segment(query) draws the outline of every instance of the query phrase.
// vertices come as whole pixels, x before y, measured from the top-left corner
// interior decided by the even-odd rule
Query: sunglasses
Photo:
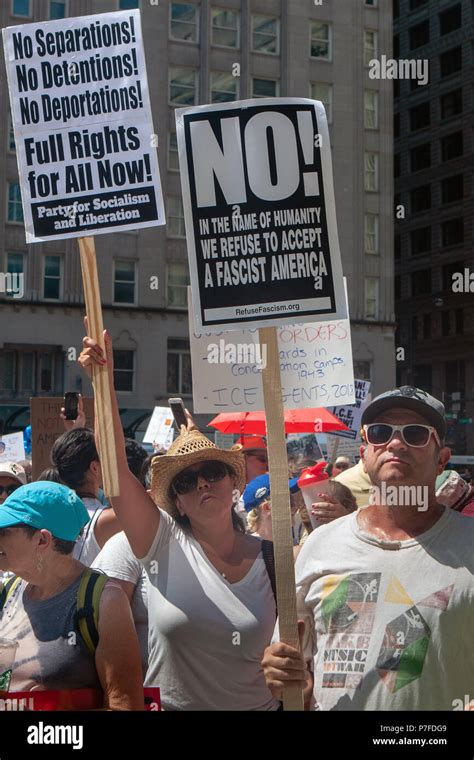
[[[435,428],[427,425],[417,424],[394,425],[385,423],[374,423],[363,426],[366,442],[372,445],[386,445],[391,441],[396,431],[400,432],[402,439],[407,446],[414,447],[426,447],[430,440],[432,433],[437,443],[441,446],[441,442],[438,434]]]
[[[201,477],[210,483],[217,482],[223,480],[226,475],[230,474],[230,470],[225,463],[217,461],[205,462],[198,470],[185,470],[175,477],[172,482],[171,487],[177,495],[182,495],[190,492],[196,488],[198,483],[198,478]]]
[[[0,485],[0,497],[5,491],[8,497],[10,495],[20,487],[20,484],[10,484],[12,485],[4,486]]]

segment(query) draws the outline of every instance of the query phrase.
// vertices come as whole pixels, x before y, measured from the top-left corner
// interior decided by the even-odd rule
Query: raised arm
[[[90,378],[92,374],[92,366],[107,366],[112,404],[112,412],[119,478],[120,496],[110,500],[114,510],[127,537],[134,553],[139,558],[144,557],[150,549],[159,526],[160,514],[155,504],[141,484],[129,470],[126,456],[124,435],[120,419],[118,404],[114,386],[112,340],[105,329],[104,334],[106,353],[106,358],[97,342],[88,336],[83,339],[83,350],[79,357],[79,362]],[[100,452],[98,438],[97,411],[96,407],[96,438],[98,451]],[[88,329],[87,318],[85,318],[86,332]]]

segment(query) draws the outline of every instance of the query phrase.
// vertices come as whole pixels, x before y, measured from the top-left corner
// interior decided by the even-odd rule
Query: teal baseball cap
[[[77,539],[82,529],[90,519],[87,509],[81,500],[74,491],[63,485],[49,481],[38,481],[16,489],[0,506],[0,528],[14,527],[19,524],[25,524],[38,529],[48,529],[55,538],[69,541],[73,541]]]

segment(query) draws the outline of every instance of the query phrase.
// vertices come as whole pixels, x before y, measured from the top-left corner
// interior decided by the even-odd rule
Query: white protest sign
[[[355,399],[352,354],[349,319],[333,321],[282,326],[277,329],[278,337],[283,404],[287,408],[300,408],[333,406],[345,400],[352,404]],[[194,327],[192,317],[192,303],[190,299],[189,304],[189,324],[193,387],[194,411],[202,413],[233,411],[256,411],[264,409],[261,373],[266,360],[265,345],[259,344],[259,333],[257,329],[251,329],[214,334],[198,332]]]
[[[0,462],[19,462],[25,460],[24,437],[23,432],[14,433],[0,436]]]
[[[358,459],[360,444],[356,441],[348,439],[343,439],[332,433],[327,435],[326,441],[327,449],[327,462],[333,462],[340,456],[346,456],[355,464]]]
[[[157,143],[153,127],[139,10],[132,10],[15,26],[2,30],[20,179],[27,243],[45,240],[85,236],[165,224],[160,178],[156,151]]]
[[[173,423],[173,416],[170,408],[166,407],[155,407],[143,439],[143,443],[150,443],[160,447],[167,448],[171,445],[174,436]]]
[[[355,441],[360,431],[362,414],[368,399],[370,388],[370,381],[354,380],[355,396],[355,403],[343,406],[339,405],[329,410],[350,429],[346,431],[339,431],[332,434]]]
[[[176,111],[177,131],[182,188],[196,327],[199,331],[218,332],[223,329],[240,329],[245,322],[253,327],[347,318],[335,210],[330,143],[324,106],[318,101],[294,98],[271,98],[180,109]]]

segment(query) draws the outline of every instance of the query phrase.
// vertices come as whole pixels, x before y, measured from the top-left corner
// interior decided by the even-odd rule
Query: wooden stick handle
[[[272,510],[272,523],[275,564],[280,640],[294,647],[299,648],[296,606],[296,593],[288,481],[288,465],[285,438],[284,415],[281,388],[281,381],[277,331],[276,327],[268,327],[259,329],[260,345],[267,345],[267,366],[262,369],[263,388],[266,418]],[[303,711],[303,695],[301,690],[293,688],[283,691],[283,710]]]
[[[114,436],[110,386],[107,367],[93,365],[93,383],[99,439],[99,453],[103,478],[104,492],[109,499],[120,495],[117,461]],[[94,239],[93,237],[79,238],[80,256],[86,307],[90,336],[98,342],[105,354],[105,345],[103,335],[103,323]]]

